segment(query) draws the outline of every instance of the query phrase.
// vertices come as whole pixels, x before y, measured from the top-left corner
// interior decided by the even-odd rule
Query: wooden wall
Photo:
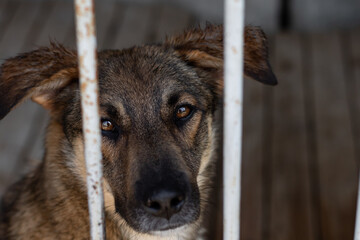
[[[336,28],[346,28],[360,25],[360,0],[246,0],[246,22],[249,24],[262,26],[268,32],[275,32],[280,30],[281,15],[281,11],[284,10],[289,18],[290,23],[289,28],[296,30],[307,31],[330,30]],[[199,18],[200,21],[209,21],[217,23],[221,23],[223,19],[223,4],[224,0],[117,0],[117,1],[146,3],[150,4],[159,3],[165,3],[178,6],[190,11]],[[288,7],[283,8],[285,3]]]
[[[294,29],[299,30],[312,30],[310,31],[327,30],[337,28],[348,28],[360,25],[360,0],[287,0],[292,2],[290,9],[292,21],[292,25]]]

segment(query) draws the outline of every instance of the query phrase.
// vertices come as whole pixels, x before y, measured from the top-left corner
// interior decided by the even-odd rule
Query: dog
[[[106,239],[196,239],[199,235],[209,208],[210,189],[217,159],[217,148],[221,140],[218,133],[221,126],[222,101],[223,87],[223,26],[208,25],[203,28],[194,28],[172,37],[168,37],[162,44],[145,45],[122,50],[107,50],[98,52],[99,99],[101,120],[103,177]],[[45,154],[42,162],[37,168],[11,187],[4,196],[0,232],[2,239],[89,239],[89,221],[80,99],[78,62],[76,52],[55,43],[7,60],[2,64],[0,72],[0,120],[15,107],[29,97],[51,113],[45,143]],[[246,26],[245,30],[244,53],[244,76],[274,86],[277,82],[268,61],[268,50],[266,36],[259,27]]]

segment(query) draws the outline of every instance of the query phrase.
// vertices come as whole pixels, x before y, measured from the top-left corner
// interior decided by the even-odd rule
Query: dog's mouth
[[[140,232],[154,234],[152,233],[167,232],[167,231],[171,232],[177,229],[187,225],[190,224],[198,219],[198,214],[191,212],[193,213],[186,214],[186,213],[178,215],[172,216],[169,220],[165,218],[155,217],[150,216],[146,215],[140,218],[140,222],[134,226],[135,230]]]
[[[175,229],[184,225],[179,224],[174,224],[169,222],[168,224],[164,226],[159,228],[160,229],[155,231],[165,231]]]
[[[169,220],[161,218],[157,219],[153,219],[153,224],[150,224],[151,228],[145,231],[151,234],[162,232],[171,231],[169,230],[174,230],[188,224],[188,222],[187,221],[179,220],[180,219],[175,220],[171,219]]]

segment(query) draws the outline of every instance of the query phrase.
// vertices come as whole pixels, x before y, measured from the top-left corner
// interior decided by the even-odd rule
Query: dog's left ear
[[[222,87],[223,61],[223,27],[221,26],[207,25],[205,29],[194,29],[186,32],[178,36],[168,38],[165,43],[171,46],[187,64],[193,66],[203,74],[216,74],[216,78],[222,82],[219,83]],[[275,76],[268,61],[268,53],[267,40],[265,34],[260,28],[247,26],[245,27],[244,52],[244,74],[248,77],[269,85],[276,85],[277,81]]]
[[[52,43],[50,47],[44,47],[9,59],[4,62],[0,69],[0,120],[17,105],[23,101],[31,97],[33,100],[49,110],[55,110],[59,107],[55,102],[57,97],[62,89],[78,79],[77,59],[76,52],[65,48],[59,44]]]

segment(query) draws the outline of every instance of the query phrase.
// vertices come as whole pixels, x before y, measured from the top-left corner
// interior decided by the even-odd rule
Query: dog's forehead
[[[116,100],[116,98],[127,99],[127,101],[135,100],[140,103],[140,99],[147,101],[155,100],[170,95],[177,92],[199,92],[198,88],[199,80],[195,72],[176,56],[173,50],[160,46],[144,46],[124,50],[106,51],[99,54],[99,75],[100,89],[102,96]]]

